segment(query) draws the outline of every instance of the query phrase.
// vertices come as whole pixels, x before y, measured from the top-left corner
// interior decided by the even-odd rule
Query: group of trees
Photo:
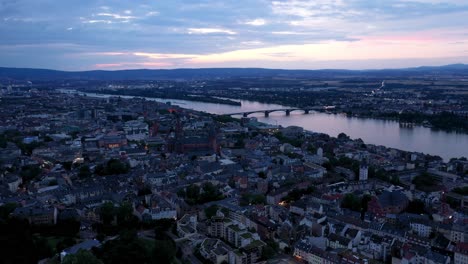
[[[24,135],[19,131],[17,130],[7,130],[0,135],[0,145],[1,149],[6,147],[8,142],[14,143],[17,147],[21,149],[22,153],[26,155],[31,155],[33,150],[38,147],[43,145],[43,142],[34,141],[30,143],[24,143],[23,140]],[[44,141],[50,141],[50,137],[46,136],[44,136]],[[40,132],[37,132],[32,135],[36,136],[40,136]]]
[[[219,208],[217,205],[212,205],[204,209],[205,217],[206,215],[207,219],[211,219],[214,215],[215,216]]]
[[[26,182],[33,180],[41,174],[42,170],[39,165],[26,165],[21,168],[20,175],[21,176],[23,181]]]
[[[105,164],[100,164],[96,167],[95,172],[97,174],[102,176],[109,175],[125,174],[126,172],[127,174],[130,169],[130,165],[117,159],[111,159]]]
[[[267,260],[272,258],[276,255],[279,250],[279,244],[272,240],[269,240],[265,242],[268,244],[262,249],[261,261],[262,260]]]
[[[415,200],[410,201],[406,209],[405,208],[405,212],[416,214],[427,214],[429,213],[425,210],[425,206],[424,202],[418,199],[413,199]]]
[[[102,264],[104,263],[89,251],[85,250],[80,250],[75,254],[71,254],[66,256],[63,261],[62,264]]]
[[[171,219],[153,220],[150,226],[154,229],[154,239],[139,237],[136,230],[140,227],[139,223],[136,221],[131,224],[133,215],[130,205],[125,203],[117,207],[110,203],[106,203],[100,209],[102,219],[105,225],[117,225],[117,238],[106,241],[100,248],[93,248],[91,252],[87,251],[79,251],[77,254],[69,255],[64,259],[64,263],[73,264],[89,263],[93,264],[110,263],[174,263],[176,255],[176,245],[168,234],[175,226],[175,221]]]
[[[230,116],[226,115],[212,115],[213,120],[221,123],[238,122],[239,120]]]
[[[130,165],[127,163],[123,161],[121,161],[117,159],[110,159],[110,160],[103,164],[98,164],[94,170],[94,173],[101,176],[111,175],[115,175],[128,173],[130,169]],[[78,177],[81,178],[85,178],[90,177],[94,174],[93,173],[91,169],[88,164],[84,164],[79,167],[78,172]]]
[[[298,200],[301,199],[302,196],[310,194],[314,192],[314,187],[311,186],[305,189],[299,189],[295,188],[286,195],[283,199],[284,201],[289,202],[293,202]]]
[[[34,236],[31,227],[27,221],[13,218],[7,218],[0,225],[0,247],[2,250],[2,263],[36,263],[41,259],[49,257],[53,254],[53,249],[48,245],[47,240],[40,236]]]
[[[432,190],[437,189],[438,185],[439,185],[437,180],[436,177],[426,172],[423,172],[423,173],[413,178],[412,182],[415,186],[418,189],[424,191],[428,191]]]
[[[284,136],[281,132],[277,132],[273,135],[282,143],[288,143],[295,147],[301,147],[304,142],[304,140],[299,138],[293,137],[295,138],[291,138]]]
[[[229,215],[229,211],[227,208],[216,206],[218,205],[212,205],[204,209],[205,215],[207,218],[208,219],[209,219],[214,216],[215,216],[218,210],[221,210],[225,217],[228,217]]]
[[[118,239],[110,240],[105,243],[99,248],[94,248],[93,253],[104,263],[156,263],[155,252],[154,248],[147,242],[142,239],[139,239],[135,231],[125,230],[120,233]]]
[[[402,122],[415,123],[421,124],[427,120],[434,128],[444,130],[468,131],[468,120],[466,117],[449,112],[444,112],[436,114],[431,115],[429,114],[408,112],[400,113],[395,112],[393,113],[380,114],[382,117],[387,118],[396,119]]]
[[[92,89],[86,91],[93,93],[100,93],[116,95],[121,96],[125,95],[132,96],[140,96],[144,97],[176,99],[191,101],[197,101],[211,103],[233,105],[240,106],[241,103],[233,100],[216,97],[206,94],[204,96],[200,96],[197,94],[191,94],[191,90],[184,89],[178,85],[185,85],[183,84],[177,84],[176,86],[170,89],[157,90],[153,89],[138,89],[138,88],[126,90],[113,90],[109,89],[101,90],[102,89],[96,90]]]
[[[336,158],[334,157],[330,159],[330,165],[326,165],[332,168],[339,166],[352,170],[357,176],[359,173],[359,168],[360,166],[359,161],[351,159],[347,157],[343,156],[342,156],[338,158]]]
[[[455,193],[466,196],[467,194],[468,196],[468,186],[464,186],[466,187],[458,187],[453,189],[452,191]]]
[[[206,182],[201,187],[194,184],[190,185],[184,189],[180,189],[177,193],[179,196],[184,198],[187,203],[191,205],[207,203],[207,202],[220,200],[224,198],[223,194],[210,182]]]
[[[338,166],[346,168],[351,170],[357,175],[359,175],[360,164],[359,161],[351,159],[343,156],[338,158],[332,157],[329,162],[323,165],[327,170],[331,170]],[[374,178],[382,180],[390,183],[395,185],[399,185],[400,183],[398,176],[389,174],[382,169],[377,169],[372,166],[368,166],[368,174],[369,178]]]
[[[3,134],[0,134],[0,148],[5,148],[7,147],[8,139],[5,133],[1,133]]]
[[[371,199],[371,195],[365,195],[361,197],[357,196],[353,193],[349,193],[344,196],[344,197],[341,203],[341,207],[349,209],[353,211],[362,212],[367,212],[368,207],[368,203]]]
[[[80,264],[85,263],[97,264],[104,263],[173,263],[176,255],[176,246],[173,240],[168,236],[168,232],[175,227],[175,220],[163,220],[153,221],[151,226],[155,231],[155,240],[139,238],[135,230],[140,227],[138,220],[133,215],[133,209],[130,204],[124,203],[117,207],[110,203],[106,203],[99,209],[103,222],[103,226],[113,226],[115,231],[112,235],[119,234],[118,238],[104,243],[102,247],[91,251],[81,251],[73,255],[69,255],[64,259],[64,263]],[[15,208],[16,204],[6,204],[0,207],[0,248],[2,248],[2,263],[37,263],[40,259],[47,258],[59,253],[64,249],[76,244],[75,236],[79,231],[80,223],[73,219],[61,220],[55,225],[30,225],[27,220],[10,217]],[[106,234],[99,233],[101,242]],[[101,227],[96,231],[100,232],[107,229]]]
[[[246,193],[248,192],[241,194],[240,202],[239,202],[241,206],[251,205],[260,204],[266,204],[266,199],[265,195],[259,194]]]
[[[176,246],[173,240],[167,237],[159,238],[158,237],[154,240],[139,238],[135,230],[123,230],[119,235],[117,239],[110,240],[105,243],[99,248],[94,248],[92,254],[90,252],[77,254],[72,258],[81,262],[65,262],[68,263],[139,263],[173,263],[176,255]],[[91,262],[85,262],[85,260],[89,261]]]
[[[12,217],[11,214],[17,206],[16,204],[5,204],[0,207],[0,247],[2,250],[1,263],[36,263],[41,259],[50,257],[66,248],[71,246],[76,243],[75,238],[80,226],[79,222],[72,219],[64,220],[59,220],[56,225],[31,225],[28,220]],[[52,240],[56,242],[51,243]]]
[[[116,234],[119,230],[129,228],[136,228],[138,225],[138,219],[133,214],[133,206],[129,203],[125,202],[116,207],[112,202],[107,202],[101,206],[99,211],[102,224],[96,224],[95,227],[97,232],[103,235],[111,235]]]
[[[78,177],[81,178],[87,178],[93,175],[92,174],[90,167],[87,165],[82,165],[79,169],[78,173]]]

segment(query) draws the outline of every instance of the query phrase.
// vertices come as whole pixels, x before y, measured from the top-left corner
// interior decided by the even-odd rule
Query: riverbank
[[[367,118],[392,121],[396,121],[403,124],[410,124],[418,126],[422,126],[438,131],[461,133],[468,134],[468,115],[463,116],[454,114],[450,112],[444,112],[432,114],[427,114],[415,112],[405,112],[401,113],[395,112],[386,113],[382,112],[373,112],[368,109],[350,109],[334,108],[336,109],[316,110],[322,112],[329,112],[337,114],[345,114],[349,117]],[[299,107],[297,108],[308,107],[304,104],[291,104],[287,102],[290,100],[275,100],[272,102],[260,97],[255,97],[255,101],[268,104],[272,103],[294,108]],[[226,97],[225,99],[241,100],[240,98],[234,97]]]
[[[100,94],[106,95],[123,96],[130,96],[143,97],[163,99],[172,99],[199,102],[218,104],[223,104],[237,106],[241,106],[241,102],[228,99],[224,99],[217,97],[207,96],[203,96],[195,94],[184,94],[173,92],[175,93],[169,93],[161,92],[153,90],[145,89],[114,90],[107,89],[103,90],[87,90],[86,91],[80,90],[80,92]]]
[[[293,112],[289,117],[283,112],[274,112],[268,117],[264,117],[263,113],[249,115],[258,119],[258,121],[272,125],[280,125],[284,127],[291,126],[298,126],[302,127],[306,130],[325,134],[336,137],[341,133],[345,133],[353,139],[361,139],[368,144],[381,145],[391,148],[440,156],[446,161],[450,160],[451,158],[468,157],[468,134],[439,131],[421,126],[409,126],[403,125],[396,121],[370,118],[348,117],[344,114],[333,114],[322,112],[311,112],[307,115],[300,112]],[[287,108],[287,106],[275,104],[267,104],[256,101],[241,100],[241,106],[239,106],[172,99],[146,98],[149,100],[153,100],[165,103],[169,101],[174,105],[178,105],[182,107],[212,114],[225,114],[237,112],[243,112]],[[71,90],[65,90],[62,92],[85,94],[89,96],[100,97],[108,97],[113,95],[96,94],[84,93]]]

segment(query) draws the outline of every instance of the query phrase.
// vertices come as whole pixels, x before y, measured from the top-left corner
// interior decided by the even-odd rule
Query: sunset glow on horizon
[[[356,0],[320,0],[312,1],[292,0],[278,1],[256,0],[222,1],[92,1],[19,0],[0,3],[0,67],[25,67],[70,70],[160,68],[253,67],[297,69],[339,68],[358,69],[411,67],[425,65],[439,65],[455,63],[468,63],[468,1],[404,0],[380,2]]]

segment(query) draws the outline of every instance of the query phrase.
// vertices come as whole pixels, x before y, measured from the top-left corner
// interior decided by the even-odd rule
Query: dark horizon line
[[[445,64],[440,66],[428,65],[423,65],[411,67],[393,68],[380,68],[358,69],[332,68],[308,69],[293,69],[275,68],[253,67],[206,67],[194,68],[190,67],[184,68],[135,68],[107,70],[102,69],[86,70],[64,70],[45,68],[23,67],[8,67],[0,66],[0,69],[32,70],[42,70],[51,71],[72,73],[93,72],[108,72],[131,71],[165,71],[188,70],[212,70],[235,69],[247,69],[268,70],[291,71],[351,71],[355,72],[372,71],[389,71],[408,70],[428,68],[436,68],[459,67],[468,67],[468,64],[463,63],[459,63]]]

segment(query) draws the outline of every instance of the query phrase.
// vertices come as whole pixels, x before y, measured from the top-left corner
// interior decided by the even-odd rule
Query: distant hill
[[[430,74],[441,74],[468,75],[468,65],[464,64],[453,64],[444,66],[425,66],[413,68],[397,69],[369,70],[348,70],[334,69],[312,70],[295,70],[252,68],[212,68],[190,69],[143,69],[127,70],[105,71],[100,70],[90,71],[62,71],[43,69],[21,68],[10,68],[0,67],[0,80],[104,80],[145,80],[206,79],[221,78],[244,77],[344,77],[349,76],[360,77],[383,77],[387,76],[391,77]]]

